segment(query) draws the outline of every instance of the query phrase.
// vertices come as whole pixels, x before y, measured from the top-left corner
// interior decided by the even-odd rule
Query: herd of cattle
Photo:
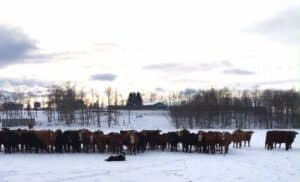
[[[119,153],[125,150],[129,154],[134,154],[147,151],[145,150],[154,150],[158,149],[163,151],[167,149],[171,151],[178,151],[179,148],[186,152],[192,152],[215,153],[217,152],[227,154],[229,149],[229,145],[233,142],[233,147],[241,148],[243,144],[250,146],[251,137],[254,132],[250,131],[235,130],[233,133],[228,132],[208,131],[198,131],[197,133],[191,132],[185,129],[178,131],[163,133],[159,130],[145,130],[139,131],[133,130],[129,130],[117,132],[113,132],[106,134],[99,130],[93,132],[87,129],[73,130],[68,130],[64,131],[60,130],[53,131],[49,130],[29,130],[21,129],[11,130],[7,128],[3,128],[0,132],[0,153],[4,146],[4,153],[21,152],[55,152],[59,153],[78,152],[97,152],[101,153],[106,152]],[[293,131],[268,131],[266,135],[266,149],[272,149],[278,144],[285,143],[287,151],[290,147],[298,133]]]

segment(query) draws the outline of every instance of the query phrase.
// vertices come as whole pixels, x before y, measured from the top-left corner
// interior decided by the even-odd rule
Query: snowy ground
[[[252,140],[250,148],[236,149],[230,148],[229,154],[225,155],[219,154],[208,154],[173,152],[149,151],[142,154],[127,156],[127,161],[110,163],[103,161],[109,154],[22,154],[8,154],[0,153],[0,182],[5,181],[38,181],[51,181],[55,182],[66,181],[95,181],[99,182],[116,181],[124,181],[129,182],[140,181],[144,182],[151,181],[170,181],[175,182],[196,181],[220,181],[224,182],[229,181],[240,181],[259,182],[272,181],[295,182],[300,179],[300,165],[299,161],[300,147],[300,140],[298,135],[293,145],[293,149],[289,151],[284,151],[284,146],[280,149],[268,151],[264,148],[264,143],[266,130],[255,130]],[[175,130],[173,126],[169,120],[157,117],[156,120],[149,116],[144,115],[142,119],[135,119],[129,124],[123,127],[110,129],[106,128],[102,130],[107,132],[113,130],[133,128],[140,129],[145,128],[150,129]],[[39,126],[44,129],[47,126]],[[49,127],[54,129],[54,126]]]

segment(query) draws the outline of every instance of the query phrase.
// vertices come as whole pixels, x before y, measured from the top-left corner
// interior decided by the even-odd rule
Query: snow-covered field
[[[292,150],[286,152],[283,148],[270,151],[264,150],[264,143],[266,130],[254,130],[255,132],[252,139],[250,148],[234,149],[230,146],[230,150],[227,155],[219,154],[206,154],[194,153],[150,151],[136,155],[128,155],[126,162],[114,162],[110,163],[103,161],[109,154],[36,154],[8,154],[0,153],[0,181],[38,181],[53,181],[57,182],[64,181],[95,181],[99,182],[116,181],[140,181],[144,182],[151,181],[168,181],[177,182],[220,181],[224,182],[228,181],[271,182],[281,181],[286,182],[295,182],[300,180],[300,140],[298,135],[294,143]],[[113,130],[137,128],[135,129],[149,129],[176,130],[169,120],[170,119],[157,115],[146,114],[141,118],[132,119],[131,123],[117,127],[102,129],[106,132]],[[58,128],[62,128],[59,126],[48,126],[50,129]],[[36,128],[48,128],[42,125]],[[89,127],[91,130],[96,128]]]
[[[47,122],[47,117],[43,111],[38,111],[36,118],[35,116],[36,125],[33,129],[53,129],[51,130],[60,129],[64,130],[67,129],[73,129],[86,128],[90,130],[95,130],[99,129],[105,132],[114,131],[118,131],[121,129],[125,130],[126,129],[136,129],[140,130],[145,129],[149,129],[174,130],[174,126],[169,115],[168,111],[152,110],[154,111],[140,111],[134,110],[136,111],[130,111],[130,114],[128,114],[128,111],[119,111],[118,122],[111,121],[112,125],[108,128],[107,115],[103,116],[102,114],[100,120],[101,127],[99,127],[96,121],[91,122],[88,124],[81,125],[79,121],[77,124],[72,124],[68,126],[63,122],[63,124],[55,120],[51,122],[52,123]],[[5,118],[4,114],[0,112],[0,118]],[[28,129],[27,127],[20,127],[23,128]],[[26,114],[24,114],[24,115],[26,119]],[[19,127],[15,127],[15,128],[21,128]]]

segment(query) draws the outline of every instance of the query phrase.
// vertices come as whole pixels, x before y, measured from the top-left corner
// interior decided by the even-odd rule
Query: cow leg
[[[71,152],[71,145],[69,144],[67,144],[67,152]]]
[[[270,144],[270,148],[272,151],[273,147],[273,143]]]
[[[88,144],[85,144],[85,149],[84,149],[87,154],[88,152]]]
[[[227,154],[229,149],[229,145],[225,145],[225,154]]]

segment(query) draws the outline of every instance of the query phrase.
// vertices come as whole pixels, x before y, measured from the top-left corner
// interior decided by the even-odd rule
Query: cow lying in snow
[[[109,162],[112,161],[125,161],[126,160],[125,157],[125,153],[123,152],[119,155],[110,156],[106,159],[104,160]]]

